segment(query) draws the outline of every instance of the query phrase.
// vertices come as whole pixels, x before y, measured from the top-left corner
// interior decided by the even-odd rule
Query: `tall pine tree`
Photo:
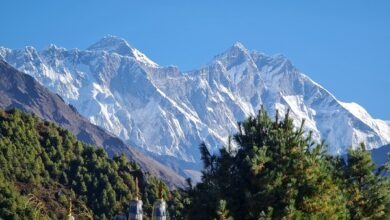
[[[297,130],[287,113],[282,121],[277,115],[274,121],[269,118],[263,108],[256,117],[252,117],[239,125],[239,133],[233,137],[238,147],[235,151],[230,147],[223,148],[218,155],[211,155],[205,145],[201,146],[202,159],[205,166],[203,172],[202,182],[193,189],[192,206],[189,212],[194,213],[198,210],[202,210],[202,214],[188,215],[194,219],[211,219],[214,210],[218,210],[219,201],[224,200],[231,216],[236,219],[283,218],[291,219],[300,218],[346,218],[348,214],[345,197],[339,185],[334,181],[331,170],[333,166],[326,157],[322,144],[314,144],[310,135],[304,135],[303,125]]]

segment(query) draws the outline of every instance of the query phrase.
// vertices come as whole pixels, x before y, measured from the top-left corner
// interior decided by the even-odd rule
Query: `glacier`
[[[119,137],[128,143],[154,155],[167,163],[174,161],[199,164],[200,158],[198,147],[201,142],[205,142],[213,152],[228,142],[228,136],[237,132],[237,121],[241,121],[250,116],[254,116],[262,105],[272,115],[278,110],[281,115],[290,110],[290,114],[297,126],[305,119],[305,130],[312,131],[314,140],[319,142],[324,140],[330,154],[344,154],[350,146],[355,147],[363,141],[368,149],[373,149],[390,143],[390,122],[374,118],[359,104],[342,102],[324,88],[297,69],[288,58],[282,55],[270,55],[246,49],[239,41],[224,52],[214,57],[209,63],[194,71],[183,72],[175,66],[160,66],[120,37],[108,35],[86,49],[68,49],[52,45],[40,51],[31,46],[20,49],[11,49],[0,46],[0,58],[20,70],[32,76],[51,91],[59,95],[93,123]]]

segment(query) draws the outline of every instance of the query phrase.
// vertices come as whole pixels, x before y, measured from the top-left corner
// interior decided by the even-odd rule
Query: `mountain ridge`
[[[361,111],[362,107],[348,104],[340,101],[330,92],[301,72],[283,55],[270,56],[246,49],[240,42],[234,45],[197,70],[182,72],[176,67],[165,67],[148,64],[145,60],[139,60],[134,55],[101,47],[97,50],[56,50],[51,54],[44,51],[38,52],[33,55],[27,50],[15,50],[0,48],[0,58],[10,62],[14,66],[33,76],[50,90],[62,95],[67,103],[71,104],[94,124],[98,125],[118,136],[125,141],[132,141],[136,146],[154,154],[174,157],[185,162],[199,163],[198,143],[205,141],[210,148],[215,150],[227,142],[229,136],[237,131],[236,123],[255,113],[263,105],[272,116],[278,109],[281,115],[290,109],[295,122],[306,121],[306,130],[312,130],[314,139],[319,142],[324,139],[332,154],[344,154],[350,145],[356,146],[363,141],[370,149],[390,143],[390,126],[388,122],[373,118],[368,114],[353,114]],[[109,36],[102,39],[117,41],[118,37]],[[123,39],[118,38],[127,47],[134,48]]]

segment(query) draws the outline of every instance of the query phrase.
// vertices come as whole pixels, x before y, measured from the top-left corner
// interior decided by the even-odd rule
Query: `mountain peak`
[[[127,56],[131,57],[144,64],[148,66],[157,67],[158,67],[158,65],[147,57],[146,55],[140,52],[140,51],[133,47],[123,38],[112,35],[107,35],[94,44],[87,48],[87,50],[96,51],[100,51],[113,52],[123,56]]]
[[[250,56],[250,52],[249,51],[242,43],[237,41],[229,48],[223,53],[224,55],[233,56]]]
[[[56,45],[52,43],[50,44],[49,44],[47,48],[49,49],[53,49],[51,48],[56,49],[60,48]],[[25,47],[28,48],[28,46]]]
[[[56,45],[51,43],[51,44],[48,45],[46,49],[42,50],[45,51],[53,51],[51,52],[55,51],[53,52],[58,51],[65,51],[66,49],[62,47],[60,47]],[[25,49],[27,51],[35,51],[36,49],[34,47],[30,46],[26,46]]]
[[[221,62],[225,64],[229,69],[230,67],[231,66],[238,65],[244,62],[252,62],[252,58],[251,57],[250,52],[243,44],[239,42],[236,42],[224,52],[221,54],[217,55],[214,59],[214,61]]]
[[[232,46],[231,48],[237,48],[238,49],[247,51],[246,47],[240,42],[238,41],[236,41]]]
[[[240,55],[244,55],[246,56],[250,54],[250,52],[241,42],[237,41],[233,44],[233,45],[226,50],[223,54],[228,55],[235,55],[233,56]]]
[[[88,46],[87,50],[104,51],[111,52],[115,52],[121,55],[127,55],[132,54],[133,49],[125,39],[115,36],[111,35],[107,35],[100,40],[89,47]]]

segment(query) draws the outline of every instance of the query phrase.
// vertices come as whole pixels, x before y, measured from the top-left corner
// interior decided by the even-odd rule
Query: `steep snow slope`
[[[215,57],[210,63],[195,71],[183,73],[175,67],[161,67],[134,48],[123,39],[112,36],[108,36],[84,50],[59,48],[53,45],[39,52],[32,47],[14,50],[0,47],[0,57],[19,69],[31,75],[52,91],[60,95],[93,123],[102,127],[126,141],[154,154],[166,156],[168,162],[174,159],[178,161],[199,162],[198,144],[204,141],[214,150],[221,146],[227,140],[227,136],[236,132],[236,122],[256,113],[262,104],[272,115],[277,108],[282,115],[289,109],[298,126],[302,119],[306,119],[306,129],[312,130],[315,139],[319,141],[323,139],[329,146],[329,151],[334,154],[344,153],[350,145],[354,146],[363,141],[369,149],[390,143],[390,122],[374,119],[358,104],[340,102],[332,94],[295,68],[287,58],[281,55],[270,56],[246,49],[241,43],[236,43],[225,52]]]

